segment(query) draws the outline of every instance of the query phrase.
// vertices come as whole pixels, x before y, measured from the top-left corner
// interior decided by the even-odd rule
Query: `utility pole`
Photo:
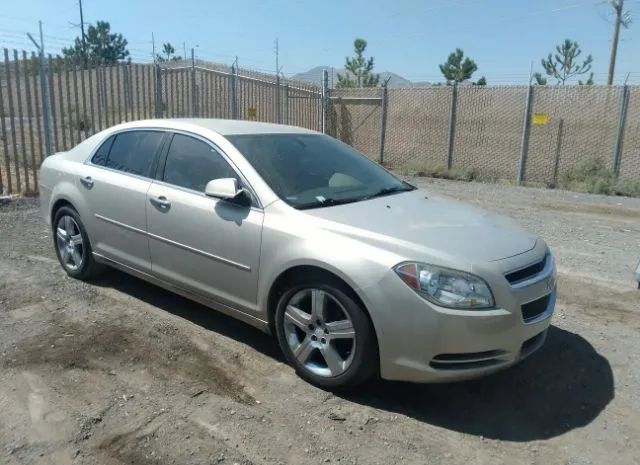
[[[607,84],[612,85],[613,83],[619,38],[620,27],[623,23],[623,10],[624,0],[611,0],[611,4],[615,11],[615,21],[613,33],[611,52],[608,74],[608,79]]]
[[[183,60],[186,61],[187,59],[186,47],[186,43],[184,41],[183,44]]]
[[[84,25],[83,13],[82,0],[78,0],[79,2],[80,22],[82,42],[83,57],[83,61],[86,69],[87,63],[87,56],[86,41]]]

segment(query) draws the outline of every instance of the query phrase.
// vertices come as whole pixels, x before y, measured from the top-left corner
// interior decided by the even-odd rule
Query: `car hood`
[[[439,257],[444,261],[463,259],[471,263],[499,260],[526,252],[535,247],[537,237],[525,231],[510,220],[464,203],[442,197],[429,195],[425,190],[418,189],[413,191],[386,196],[349,204],[307,210],[303,212],[319,220],[315,226],[389,250],[412,259],[421,259],[425,257]]]

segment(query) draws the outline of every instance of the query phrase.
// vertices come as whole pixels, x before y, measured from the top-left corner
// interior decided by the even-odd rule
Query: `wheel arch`
[[[65,197],[61,197],[54,201],[51,207],[49,214],[50,219],[53,227],[53,221],[56,213],[62,206],[67,206],[77,211],[77,210],[71,201]]]
[[[287,268],[278,275],[270,286],[266,301],[267,319],[271,333],[276,335],[275,328],[275,314],[278,301],[280,297],[286,290],[288,286],[301,276],[323,279],[339,285],[361,306],[370,322],[374,332],[376,344],[378,346],[378,337],[375,325],[366,304],[353,285],[342,277],[330,270],[317,265],[303,264],[299,264]]]

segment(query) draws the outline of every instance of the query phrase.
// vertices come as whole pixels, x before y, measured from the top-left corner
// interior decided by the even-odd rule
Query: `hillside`
[[[345,69],[340,69],[329,66],[316,66],[305,72],[294,74],[291,79],[295,80],[312,82],[319,85],[321,82],[322,72],[325,68],[329,73],[329,81],[332,82],[337,83],[337,73],[345,73]],[[413,87],[417,84],[395,73],[386,71],[384,72],[379,72],[381,83],[389,79],[389,87]],[[428,85],[428,83],[419,83],[419,85]]]

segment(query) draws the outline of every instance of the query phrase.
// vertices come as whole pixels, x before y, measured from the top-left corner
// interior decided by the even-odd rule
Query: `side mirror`
[[[234,202],[240,204],[250,203],[250,197],[244,189],[238,187],[237,179],[233,178],[221,178],[219,179],[215,179],[208,182],[205,188],[205,195],[211,197],[217,198]]]
[[[239,194],[240,190],[238,188],[237,180],[233,178],[222,178],[218,179],[215,179],[208,182],[205,188],[205,195],[211,197],[223,199],[227,200],[235,198]]]

